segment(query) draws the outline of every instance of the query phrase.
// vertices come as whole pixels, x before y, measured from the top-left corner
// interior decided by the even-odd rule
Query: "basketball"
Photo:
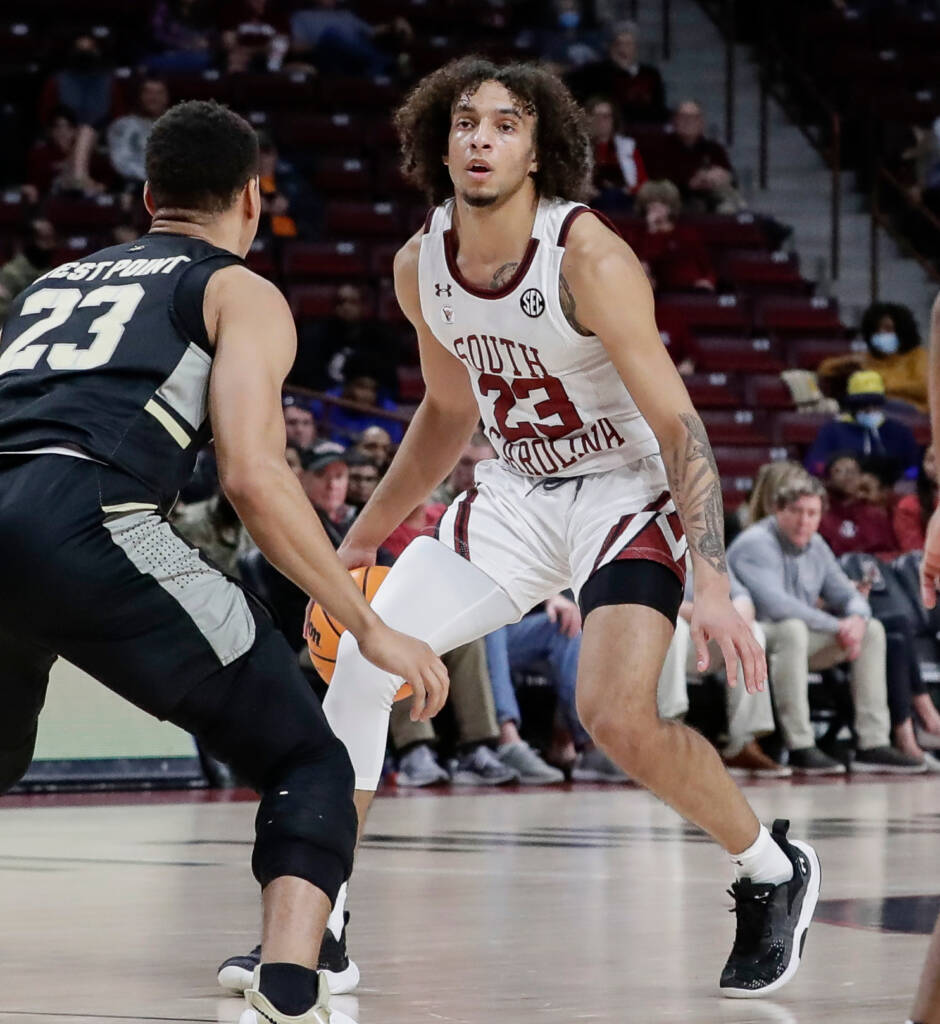
[[[310,628],[307,643],[312,662],[322,679],[329,685],[333,675],[340,638],[345,631],[345,627],[330,616],[320,604],[316,602],[310,612]],[[389,568],[384,566],[359,567],[350,572],[360,587],[367,601],[371,603],[376,593],[389,572]],[[406,699],[413,693],[412,688],[409,683],[404,683],[396,694],[395,701]]]

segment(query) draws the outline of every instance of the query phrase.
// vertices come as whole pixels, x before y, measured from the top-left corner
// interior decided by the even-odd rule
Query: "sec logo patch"
[[[520,305],[524,313],[528,316],[534,318],[539,316],[543,313],[545,306],[545,301],[541,292],[536,288],[528,288],[522,295],[520,299]]]

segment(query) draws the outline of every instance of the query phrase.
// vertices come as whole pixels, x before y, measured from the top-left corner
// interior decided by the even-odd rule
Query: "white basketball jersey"
[[[422,240],[419,261],[419,286],[422,315],[437,339],[465,365],[473,383],[485,429],[500,458],[515,471],[532,476],[576,476],[620,467],[659,452],[659,445],[597,337],[578,334],[566,321],[559,298],[560,270],[568,231],[575,218],[589,209],[580,203],[542,199],[539,204],[530,241],[522,262],[502,290],[478,289],[464,279],[456,263],[457,245],[452,227],[453,199],[431,211]]]

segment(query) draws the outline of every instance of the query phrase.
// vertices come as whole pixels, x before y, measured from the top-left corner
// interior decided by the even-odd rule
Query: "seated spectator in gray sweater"
[[[868,604],[838,564],[832,552],[818,532],[825,492],[821,484],[806,473],[786,481],[775,494],[775,514],[745,529],[728,548],[728,565],[750,594],[766,636],[768,664],[779,724],[789,752],[789,763],[795,772],[819,774],[845,772],[844,766],[818,749],[811,723],[808,694],[808,672],[851,662],[851,684],[858,746],[853,763],[853,771],[916,773],[926,771],[925,761],[902,753],[889,745],[890,724],[887,698],[885,633],[882,624],[873,618]]]

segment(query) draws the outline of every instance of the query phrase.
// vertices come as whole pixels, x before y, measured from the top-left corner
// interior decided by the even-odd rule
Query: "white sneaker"
[[[331,1007],[328,983],[322,972],[319,976],[318,996],[315,1005],[300,1015],[286,1015],[277,1010],[273,1005],[260,991],[260,967],[255,970],[251,986],[245,990],[245,997],[248,1007],[239,1017],[239,1024],[358,1024],[351,1017]]]

